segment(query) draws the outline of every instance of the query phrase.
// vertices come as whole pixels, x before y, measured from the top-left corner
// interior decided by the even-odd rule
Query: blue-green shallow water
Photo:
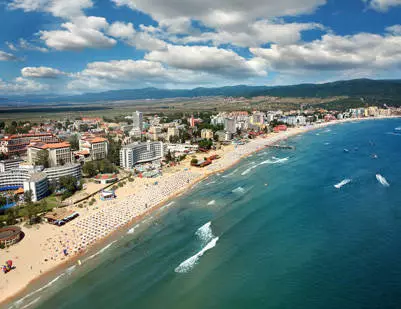
[[[387,134],[401,125],[401,120],[385,120],[339,125],[298,136],[289,141],[297,150],[264,151],[247,158],[232,169],[203,181],[197,188],[157,213],[133,233],[121,239],[83,268],[74,270],[74,275],[66,276],[48,290],[42,292],[42,298],[35,305],[39,308],[147,308],[193,308],[300,308],[304,309],[325,308],[401,308],[401,135]],[[201,250],[214,237],[219,237],[215,247],[204,253],[193,268],[185,273],[174,272],[178,265]],[[195,234],[199,228],[210,221],[213,235],[203,241]],[[375,173],[383,174],[391,186],[385,188],[376,180]],[[353,181],[337,190],[333,185],[348,177]],[[273,157],[289,159],[272,165]],[[377,154],[379,159],[372,159],[371,154]],[[258,164],[256,168],[245,170]]]

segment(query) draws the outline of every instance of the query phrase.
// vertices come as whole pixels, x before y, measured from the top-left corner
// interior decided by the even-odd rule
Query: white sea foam
[[[330,145],[330,143],[329,142],[325,142],[324,145]]]
[[[85,262],[92,259],[97,256],[104,252],[114,244],[117,240],[114,241],[107,245],[103,248],[94,254],[85,259],[83,262]]]
[[[241,194],[245,193],[245,189],[242,187],[240,186],[232,190],[232,193]]]
[[[136,229],[139,225],[135,225],[134,227],[130,228],[127,232],[127,234],[133,234],[134,233]]]
[[[395,130],[400,131],[401,131],[401,127],[396,127]]]
[[[208,202],[207,205],[212,206],[210,205],[215,205],[216,201],[214,200],[212,200]]]
[[[387,187],[391,186],[390,185],[386,179],[386,178],[379,174],[376,174],[376,178],[379,182],[380,183],[384,186]]]
[[[28,294],[24,297],[16,301],[15,301],[13,305],[9,307],[9,309],[14,308],[18,308],[21,303],[26,299],[46,289],[51,286],[62,277],[66,274],[64,273],[63,273],[58,276],[42,287]]]
[[[334,185],[335,188],[339,189],[345,185],[351,182],[351,179],[345,179],[340,182]]]
[[[221,176],[224,178],[225,178],[229,177],[235,174],[239,169],[237,167],[235,170],[230,173],[226,175]]]
[[[180,273],[186,273],[192,270],[194,266],[198,263],[200,257],[207,251],[215,247],[219,238],[214,236],[211,227],[211,222],[208,222],[198,229],[195,234],[198,237],[202,244],[203,248],[198,252],[194,255],[184,261],[178,266],[175,268],[175,272]]]
[[[205,186],[209,186],[208,185],[216,183],[216,181],[212,181],[207,183],[206,182]]]
[[[250,167],[241,173],[242,176],[246,175],[258,166],[259,165],[254,165]]]
[[[201,240],[202,244],[203,245],[207,244],[214,236],[211,227],[211,221],[208,222],[199,228],[198,229],[195,233],[196,236]]]
[[[32,301],[20,308],[23,309],[27,308],[33,305],[38,302],[41,298],[40,296],[38,297]]]

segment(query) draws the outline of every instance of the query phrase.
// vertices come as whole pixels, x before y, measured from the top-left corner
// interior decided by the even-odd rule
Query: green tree
[[[4,121],[0,121],[0,130],[3,130],[5,127],[5,122]]]
[[[24,192],[24,202],[29,205],[30,204],[32,204],[32,191],[30,190],[28,190]]]
[[[7,198],[3,196],[0,196],[0,206],[3,206],[7,204]]]
[[[49,165],[49,154],[47,150],[42,150],[38,151],[36,156],[35,163],[37,165],[41,165],[48,169]]]
[[[94,161],[87,161],[83,166],[83,172],[90,177],[92,177],[96,175],[97,173],[97,167]]]
[[[79,139],[77,134],[73,134],[73,136],[72,134],[68,140],[68,142],[69,142],[71,146],[71,151],[72,149],[74,151],[79,150]]]

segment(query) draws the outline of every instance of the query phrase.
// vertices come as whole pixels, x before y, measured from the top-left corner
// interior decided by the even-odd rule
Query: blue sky
[[[67,94],[153,86],[165,88],[188,88],[200,86],[210,87],[239,84],[266,85],[277,85],[310,82],[324,82],[342,79],[363,78],[400,78],[401,64],[401,0],[250,0],[244,1],[222,0],[50,0],[0,0],[0,95],[58,93]]]

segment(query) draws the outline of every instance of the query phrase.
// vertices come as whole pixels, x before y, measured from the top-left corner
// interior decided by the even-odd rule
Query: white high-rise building
[[[143,128],[143,113],[139,111],[136,111],[133,115],[133,128],[139,128],[142,132]]]
[[[225,118],[224,123],[224,127],[225,131],[230,133],[232,134],[236,133],[236,119],[234,118]]]

